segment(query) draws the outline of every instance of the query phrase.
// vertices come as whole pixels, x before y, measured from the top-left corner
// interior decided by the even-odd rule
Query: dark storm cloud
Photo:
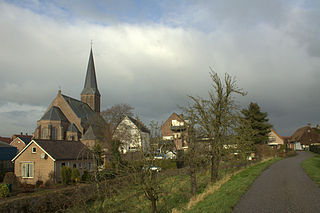
[[[90,39],[94,39],[94,55],[99,88],[102,95],[102,110],[118,103],[128,103],[136,108],[136,113],[147,123],[151,120],[165,120],[171,112],[176,111],[188,101],[187,95],[197,95],[205,97],[210,86],[209,66],[213,67],[222,77],[225,71],[236,77],[241,87],[248,91],[248,95],[238,100],[244,108],[250,101],[257,102],[263,110],[269,113],[270,120],[278,131],[284,135],[291,135],[295,129],[309,122],[317,124],[320,118],[319,110],[319,67],[319,4],[312,4],[317,1],[256,1],[252,0],[240,1],[220,1],[167,1],[147,2],[106,1],[102,3],[98,1],[61,1],[32,1],[0,2],[0,24],[2,45],[0,51],[0,100],[0,119],[10,121],[6,127],[1,126],[0,135],[8,135],[22,131],[22,127],[19,123],[20,117],[28,116],[28,123],[23,123],[28,131],[34,128],[37,121],[56,95],[60,87],[65,95],[79,98],[83,84],[90,46]]]

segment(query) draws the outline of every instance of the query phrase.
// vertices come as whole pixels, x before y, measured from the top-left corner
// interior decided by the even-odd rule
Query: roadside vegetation
[[[320,184],[320,154],[315,154],[314,152],[313,156],[303,161],[302,166],[305,171],[311,179],[317,183],[319,186]]]

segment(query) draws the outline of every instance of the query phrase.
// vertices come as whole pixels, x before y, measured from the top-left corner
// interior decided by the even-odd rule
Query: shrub
[[[17,180],[16,175],[12,172],[7,172],[4,177],[4,178],[3,182],[7,184],[13,184],[11,185],[17,184]]]
[[[43,184],[43,181],[39,180],[37,181],[36,182],[36,187],[39,188],[39,187],[43,186],[44,182]]]
[[[74,168],[72,170],[71,179],[73,182],[78,183],[80,180],[80,174],[78,169]]]
[[[70,184],[71,180],[71,169],[69,167],[63,166],[61,169],[61,177],[62,183],[66,185],[69,184]]]
[[[81,178],[82,181],[86,182],[90,182],[91,178],[91,176],[89,172],[85,170]]]
[[[0,197],[3,198],[9,196],[9,189],[7,185],[5,184],[0,184]]]
[[[23,183],[22,186],[22,191],[25,193],[34,192],[34,190],[35,186],[31,184]]]

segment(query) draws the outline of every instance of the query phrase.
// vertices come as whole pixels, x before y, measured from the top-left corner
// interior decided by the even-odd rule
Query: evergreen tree
[[[259,105],[257,103],[253,103],[251,102],[248,108],[249,109],[244,109],[241,111],[245,118],[251,126],[252,129],[256,131],[256,132],[253,137],[254,144],[258,144],[267,143],[268,139],[268,133],[270,133],[272,126],[272,125],[268,123],[269,119],[267,118],[268,114],[265,112],[261,112]]]

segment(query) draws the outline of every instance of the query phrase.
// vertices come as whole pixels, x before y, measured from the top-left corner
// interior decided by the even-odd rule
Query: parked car
[[[152,171],[160,172],[161,171],[161,167],[159,167],[151,165],[150,168],[151,172]],[[149,170],[149,165],[146,165],[141,169],[145,170]]]

